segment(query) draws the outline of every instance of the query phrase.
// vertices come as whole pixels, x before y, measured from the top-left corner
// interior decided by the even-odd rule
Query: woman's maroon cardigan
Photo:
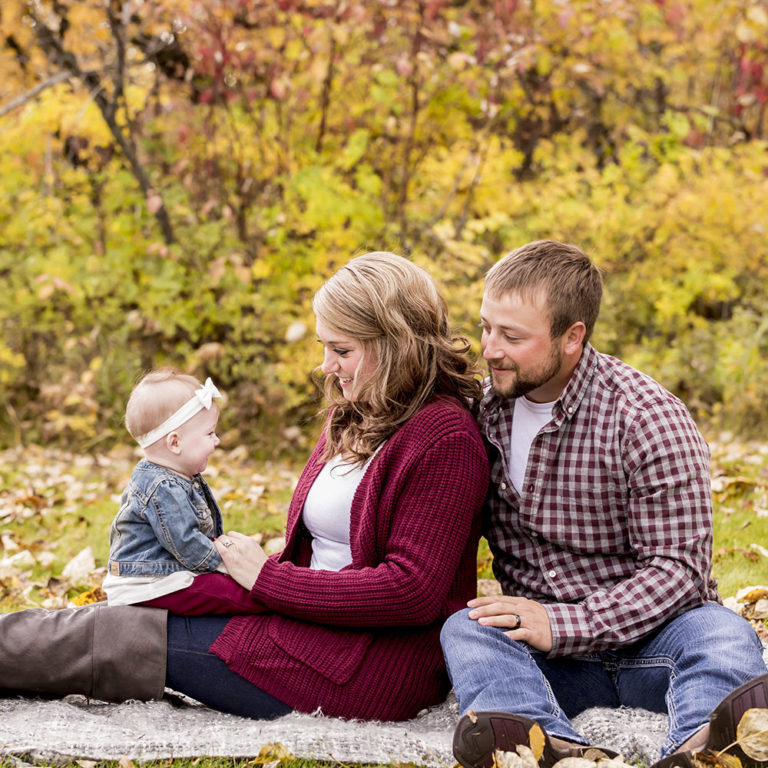
[[[297,710],[310,712],[320,708],[325,715],[350,718],[392,720],[412,718],[422,707],[442,701],[450,688],[438,638],[443,621],[476,594],[476,559],[481,509],[488,481],[487,459],[481,436],[469,411],[452,398],[437,398],[419,411],[385,443],[369,466],[354,497],[350,524],[352,563],[339,572],[309,569],[309,537],[300,519],[307,493],[322,467],[323,437],[318,443],[299,480],[288,513],[285,551],[267,561],[253,588],[251,597],[267,611],[233,618],[211,648],[234,671]]]

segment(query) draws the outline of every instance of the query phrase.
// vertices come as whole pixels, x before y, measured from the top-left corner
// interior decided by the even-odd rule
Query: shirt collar
[[[572,418],[576,412],[597,369],[600,354],[587,342],[577,364],[567,384],[553,405],[553,415],[558,424],[563,420]],[[512,408],[516,399],[504,398],[499,396],[494,392],[489,379],[484,382],[485,393],[480,403],[481,422],[493,423],[504,408]]]

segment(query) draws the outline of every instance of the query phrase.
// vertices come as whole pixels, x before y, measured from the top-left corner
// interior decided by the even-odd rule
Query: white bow
[[[153,444],[166,435],[179,427],[204,408],[210,410],[213,398],[221,398],[222,396],[209,376],[202,387],[194,391],[193,396],[161,424],[154,429],[136,438],[137,443],[141,448],[145,448]]]
[[[203,386],[195,391],[194,393],[204,408],[208,410],[211,407],[213,398],[221,398],[221,395],[219,391],[213,383],[210,377],[208,377]]]

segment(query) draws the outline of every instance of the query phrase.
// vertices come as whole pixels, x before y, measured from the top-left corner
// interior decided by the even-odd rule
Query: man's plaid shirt
[[[587,345],[570,381],[553,407],[553,419],[541,430],[531,445],[521,497],[511,483],[508,470],[509,447],[515,400],[497,397],[489,387],[481,404],[480,426],[489,443],[492,464],[485,532],[494,557],[494,572],[505,594],[527,597],[546,604],[553,632],[552,656],[577,655],[614,648],[636,641],[669,619],[708,600],[720,600],[711,576],[712,520],[709,449],[684,405],[655,381],[622,362]]]

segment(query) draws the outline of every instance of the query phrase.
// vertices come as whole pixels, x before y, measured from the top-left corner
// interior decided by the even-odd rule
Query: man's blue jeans
[[[525,644],[507,637],[502,629],[483,626],[468,617],[468,609],[450,616],[443,629],[441,638],[448,669],[461,710],[513,712],[536,720],[548,734],[576,743],[586,741],[574,729],[569,719],[590,707],[637,707],[669,715],[668,733],[661,756],[669,754],[709,720],[710,713],[725,696],[741,684],[767,671],[759,639],[747,621],[717,603],[707,603],[675,618],[633,645],[580,657],[549,658]]]

